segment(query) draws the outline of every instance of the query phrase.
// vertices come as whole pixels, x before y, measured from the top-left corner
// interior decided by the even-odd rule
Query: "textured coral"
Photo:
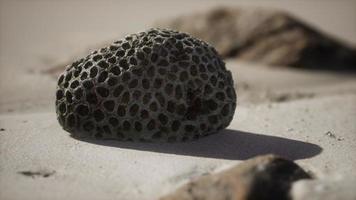
[[[93,137],[98,138],[137,141],[184,141],[193,139],[216,132],[228,126],[234,114],[236,103],[236,98],[231,73],[225,69],[225,65],[213,47],[184,33],[162,29],[151,29],[147,31],[129,35],[105,48],[98,50],[68,66],[63,74],[59,76],[56,97],[56,107],[57,117],[62,127],[76,137]]]

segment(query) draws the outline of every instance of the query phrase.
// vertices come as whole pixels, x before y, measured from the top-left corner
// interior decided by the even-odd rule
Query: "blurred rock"
[[[176,191],[160,200],[191,200],[195,199],[204,200],[221,200],[232,199],[236,200],[255,199],[263,200],[266,199],[288,199],[289,191],[292,183],[297,180],[311,178],[306,172],[293,162],[273,155],[267,155],[263,156],[259,156],[246,161],[243,163],[232,168],[217,174],[204,176],[183,186]]]
[[[341,178],[343,179],[335,178],[330,178],[322,180],[303,180],[296,182],[293,186],[291,190],[291,195],[293,200],[356,200],[356,192],[355,188],[356,182],[356,178],[352,179],[348,178],[347,179]]]
[[[285,12],[266,9],[226,8],[217,8],[206,12],[184,16],[169,20],[159,22],[155,25],[162,28],[169,28],[187,32],[214,45],[221,55],[226,58],[234,57],[250,61],[255,61],[271,65],[289,66],[314,69],[343,70],[356,70],[356,50],[348,46],[333,38],[322,33],[305,23]]]

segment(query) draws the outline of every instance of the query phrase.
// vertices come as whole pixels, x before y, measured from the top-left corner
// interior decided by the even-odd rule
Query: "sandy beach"
[[[317,178],[356,176],[356,155],[356,78],[355,73],[301,70],[284,67],[272,67],[257,63],[250,63],[233,59],[225,60],[226,66],[233,74],[238,101],[234,118],[229,127],[217,134],[191,142],[181,143],[132,143],[112,141],[83,141],[72,138],[58,123],[55,112],[55,92],[57,71],[76,59],[86,55],[91,51],[127,34],[144,30],[158,20],[185,14],[219,5],[254,6],[262,6],[286,10],[324,31],[351,45],[356,45],[356,1],[290,1],[255,1],[251,4],[240,1],[208,1],[204,3],[197,1],[116,1],[62,1],[8,1],[0,0],[0,124],[0,199],[156,199],[172,191],[181,185],[201,175],[216,172],[258,155],[272,153],[293,160]],[[36,175],[27,175],[29,171],[39,173]]]

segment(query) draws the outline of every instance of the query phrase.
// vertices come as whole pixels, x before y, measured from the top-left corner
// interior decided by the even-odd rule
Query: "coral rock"
[[[64,73],[59,76],[56,97],[56,107],[57,117],[63,128],[71,133],[75,137],[85,137],[137,141],[167,141],[171,142],[189,140],[214,133],[228,126],[234,115],[236,103],[236,97],[231,73],[225,68],[225,64],[212,46],[187,34],[165,29],[151,29],[147,31],[130,35],[75,62],[67,67]]]

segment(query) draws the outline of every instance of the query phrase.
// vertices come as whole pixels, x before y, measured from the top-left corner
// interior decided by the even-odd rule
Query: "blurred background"
[[[137,1],[133,0],[104,1],[84,0],[66,1],[44,0],[0,0],[0,70],[1,74],[0,89],[3,95],[0,99],[0,112],[16,110],[48,109],[53,98],[53,90],[55,82],[46,79],[56,79],[57,75],[63,70],[64,66],[85,55],[96,48],[104,46],[126,34],[141,31],[156,25],[160,21],[165,21],[184,16],[189,16],[185,23],[189,24],[191,15],[197,13],[208,15],[211,9],[223,7],[248,9],[252,8],[273,9],[284,11],[304,23],[328,36],[336,37],[338,41],[349,46],[356,45],[356,1],[352,0],[291,0],[287,1],[279,0],[256,0],[252,1],[234,0],[205,1],[193,0],[168,1],[164,0]],[[244,26],[239,25],[238,30],[243,32]],[[39,75],[46,72],[51,78]],[[247,21],[246,26],[250,23],[248,18],[239,20]],[[225,33],[229,30],[221,30],[221,33]],[[198,34],[194,36],[206,39]],[[44,84],[49,87],[37,87]],[[212,31],[218,28],[211,26]],[[210,32],[203,28],[202,32]],[[329,57],[322,54],[321,57]],[[249,60],[254,60],[253,56]]]
[[[99,44],[106,43],[119,38],[124,34],[136,32],[149,28],[155,21],[194,13],[218,6],[228,5],[229,7],[236,6],[250,7],[254,6],[268,8],[278,8],[289,12],[331,35],[336,36],[348,43],[356,45],[356,0],[312,0],[256,0],[252,1],[234,0],[208,0],[204,1],[198,0],[186,0],[174,1],[156,0],[144,1],[126,0],[111,1],[77,0],[73,1],[37,0],[0,0],[0,49],[1,61],[28,68],[48,62],[48,64],[64,61],[66,57],[75,55],[86,49]]]

